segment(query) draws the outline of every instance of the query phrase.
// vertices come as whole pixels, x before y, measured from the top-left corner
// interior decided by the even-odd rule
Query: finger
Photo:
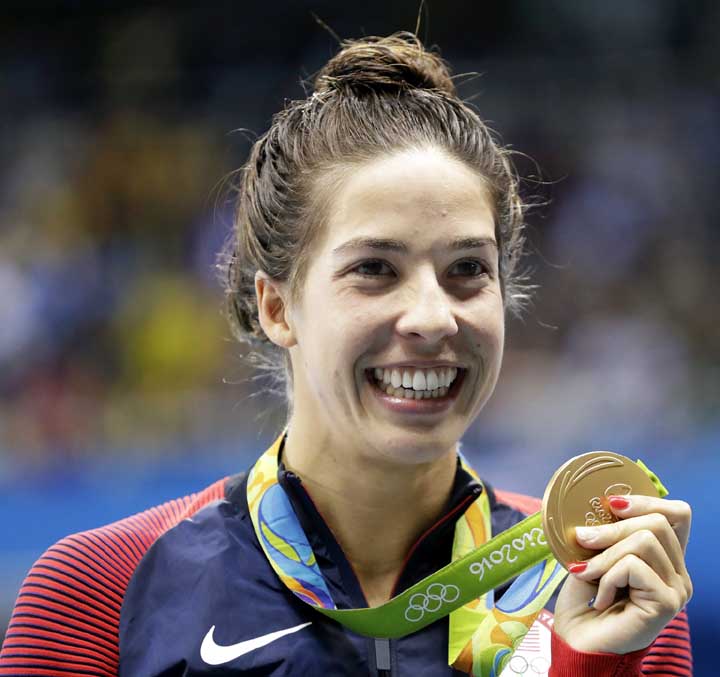
[[[669,618],[673,617],[677,612],[685,606],[687,600],[682,590],[666,584],[660,578],[644,561],[634,555],[630,554],[623,558],[611,567],[601,578],[593,607],[598,610],[602,611],[613,605],[618,591],[629,587],[629,599],[637,606],[654,615],[660,614]]]
[[[687,576],[684,554],[676,533],[672,529],[666,517],[658,513],[652,513],[629,518],[610,524],[593,527],[576,527],[576,540],[581,546],[594,550],[604,550],[626,538],[636,531],[647,530],[652,532],[667,553],[676,572],[682,575]]]
[[[667,552],[653,532],[645,528],[632,533],[624,539],[588,560],[584,569],[575,568],[570,570],[579,578],[587,582],[599,579],[621,560],[630,554],[639,558],[658,574],[661,580],[668,585],[676,583],[679,575]]]
[[[609,504],[614,514],[623,519],[639,516],[644,514],[657,513],[665,516],[671,527],[676,533],[683,552],[686,548],[690,532],[692,517],[692,511],[690,506],[687,502],[678,500],[670,500],[640,495],[628,495],[626,496],[609,496]]]

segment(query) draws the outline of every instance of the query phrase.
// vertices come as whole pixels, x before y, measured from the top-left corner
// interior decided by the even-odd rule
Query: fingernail
[[[591,608],[593,607],[596,599],[596,596],[593,596],[589,601],[587,606]]]
[[[630,507],[630,502],[627,498],[619,496],[609,496],[608,500],[612,508],[618,510],[624,510]]]
[[[597,527],[576,527],[576,537],[581,539],[586,542],[594,540],[598,535],[598,531]]]
[[[584,572],[588,566],[588,562],[572,562],[568,567],[568,571],[573,574],[578,574]]]

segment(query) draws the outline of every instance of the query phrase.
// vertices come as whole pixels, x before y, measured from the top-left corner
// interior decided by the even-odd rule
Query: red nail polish
[[[624,497],[618,496],[610,496],[608,500],[612,508],[619,510],[623,510],[627,509],[630,505],[630,501]]]
[[[586,570],[588,563],[586,562],[574,562],[569,565],[568,570],[571,574],[578,574],[583,572]]]

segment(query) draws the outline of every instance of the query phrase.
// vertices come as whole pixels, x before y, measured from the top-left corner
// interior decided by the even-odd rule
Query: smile
[[[366,370],[367,381],[371,384],[373,393],[385,405],[391,409],[402,412],[430,413],[444,410],[450,406],[455,399],[463,381],[466,369],[451,367],[424,369],[409,367],[386,369],[378,367]]]
[[[446,396],[450,387],[457,377],[459,370],[455,367],[443,367],[427,369],[415,368],[416,367],[384,368],[376,367],[372,371],[376,385],[388,395],[410,399],[426,399]]]

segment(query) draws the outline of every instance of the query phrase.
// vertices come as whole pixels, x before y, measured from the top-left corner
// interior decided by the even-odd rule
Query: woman
[[[311,98],[290,103],[254,147],[240,185],[236,231],[224,260],[230,316],[238,337],[269,348],[286,377],[290,412],[286,429],[249,472],[221,480],[205,490],[103,528],[64,539],[37,561],[21,590],[0,661],[0,674],[185,675],[216,674],[289,675],[414,675],[527,673],[561,675],[691,674],[685,606],[692,589],[683,559],[691,520],[686,503],[632,496],[611,500],[620,522],[577,536],[581,544],[600,553],[566,573],[549,561],[544,585],[512,609],[519,587],[505,585],[402,639],[375,639],[355,634],[313,609],[376,607],[539,508],[536,500],[496,491],[482,482],[459,453],[459,440],[493,393],[503,354],[505,312],[518,310],[525,296],[515,268],[522,251],[522,208],[511,163],[479,118],[458,99],[445,64],[408,33],[349,42],[320,72]],[[451,597],[449,586],[416,599],[408,620]]]

